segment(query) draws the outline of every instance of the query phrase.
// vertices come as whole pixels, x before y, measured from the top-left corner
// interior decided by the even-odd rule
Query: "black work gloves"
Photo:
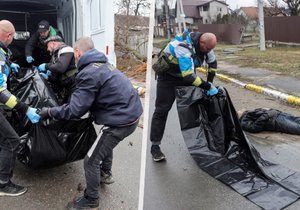
[[[50,108],[46,107],[44,107],[40,110],[39,114],[42,120],[45,120],[51,118],[50,112]]]

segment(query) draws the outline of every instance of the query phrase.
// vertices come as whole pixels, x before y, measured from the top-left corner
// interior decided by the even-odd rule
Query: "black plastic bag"
[[[177,87],[176,92],[177,109],[179,116],[182,133],[186,144],[191,155],[200,168],[223,183],[229,186],[237,192],[264,209],[275,210],[284,208],[299,199],[300,195],[300,173],[262,159],[259,153],[250,142],[242,130],[234,107],[227,92],[224,88],[219,88],[219,94],[214,97],[208,97],[202,93],[202,89],[195,87]]]
[[[79,160],[84,157],[95,140],[97,136],[93,123],[93,119],[89,117],[85,119],[66,120],[56,121],[52,120],[45,122],[32,125],[25,116],[22,116],[17,113],[13,113],[9,119],[11,123],[21,137],[21,142],[17,156],[21,162],[30,168],[36,169],[53,167],[64,163]],[[10,78],[10,86],[11,92],[17,96],[22,101],[33,107],[37,108],[59,106],[58,102],[54,93],[47,81],[40,77],[36,68],[34,69],[22,69],[21,76]]]

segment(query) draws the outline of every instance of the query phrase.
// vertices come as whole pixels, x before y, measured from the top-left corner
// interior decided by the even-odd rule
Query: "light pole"
[[[183,29],[186,29],[185,16],[182,3],[182,0],[177,0],[177,19],[179,30],[179,32],[183,32],[181,24],[183,24]]]
[[[265,36],[264,23],[264,19],[263,4],[263,0],[257,0],[258,2],[258,10],[259,26],[260,42],[260,49],[261,51],[265,51],[266,50],[265,45]]]
[[[166,17],[166,22],[167,34],[167,38],[169,41],[171,37],[170,34],[170,25],[169,10],[168,1],[166,0],[164,0],[164,5]]]

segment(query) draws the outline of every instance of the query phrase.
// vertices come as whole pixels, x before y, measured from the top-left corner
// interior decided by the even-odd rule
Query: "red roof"
[[[247,17],[253,20],[254,19],[258,19],[258,8],[256,7],[241,7],[240,10],[241,10],[245,13]]]

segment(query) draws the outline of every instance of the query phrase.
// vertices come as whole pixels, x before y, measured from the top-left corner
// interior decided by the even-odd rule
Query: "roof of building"
[[[241,7],[240,10],[242,10],[248,18],[253,20],[254,19],[258,19],[258,8],[256,7]]]

